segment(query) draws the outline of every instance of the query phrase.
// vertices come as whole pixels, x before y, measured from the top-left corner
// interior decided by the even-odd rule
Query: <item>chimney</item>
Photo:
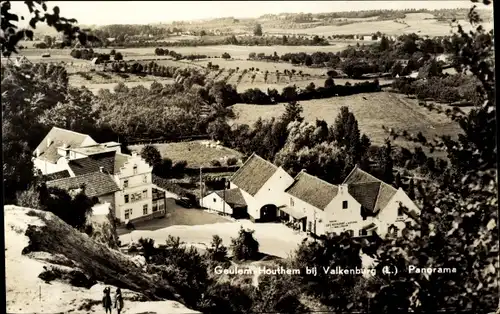
[[[101,166],[100,165],[99,170],[102,174],[104,172],[104,168],[105,167]]]

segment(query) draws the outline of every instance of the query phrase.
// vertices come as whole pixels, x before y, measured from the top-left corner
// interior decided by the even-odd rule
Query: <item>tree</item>
[[[141,149],[140,156],[150,165],[154,168],[158,166],[162,161],[162,157],[160,153],[156,147],[152,145],[146,145]]]
[[[222,58],[225,59],[230,59],[231,57],[229,53],[225,52],[222,54]]]
[[[335,85],[334,81],[332,77],[328,77],[325,81],[324,86],[326,88],[333,88]]]
[[[253,30],[254,36],[262,36],[263,34],[262,28],[261,24],[256,24],[254,28],[254,32]]]
[[[230,265],[230,261],[228,257],[228,249],[223,245],[223,241],[222,240],[218,235],[214,235],[212,239],[211,244],[209,248],[207,248],[205,255],[210,262],[226,267]]]
[[[282,121],[288,125],[291,122],[295,121],[302,122],[304,118],[302,116],[303,108],[300,104],[295,101],[291,101],[285,105],[285,111],[281,117],[281,121]]]
[[[312,57],[308,55],[305,59],[304,65],[305,64],[307,66],[311,66],[313,63]]]
[[[394,182],[393,167],[392,151],[392,147],[391,143],[389,139],[386,139],[385,144],[381,150],[380,163],[379,167],[381,168],[381,177],[380,179],[386,183],[391,184]]]
[[[123,55],[119,52],[117,52],[114,56],[114,60],[116,61],[120,61],[123,60]]]
[[[246,230],[241,227],[239,231],[238,237],[231,239],[231,249],[233,253],[233,258],[236,260],[253,260],[257,258],[259,251],[259,243],[254,239],[253,235],[254,231],[252,230]]]
[[[78,22],[74,19],[64,18],[60,16],[60,9],[56,5],[53,9],[53,14],[49,13],[47,5],[45,1],[27,1],[25,3],[30,13],[29,25],[31,29],[21,29],[16,25],[18,21],[26,19],[24,17],[11,12],[11,5],[10,1],[2,1],[1,4],[1,39],[2,55],[7,58],[13,53],[17,53],[18,43],[25,38],[32,40],[34,35],[33,31],[40,21],[55,29],[64,36],[63,47],[67,47],[71,46],[72,42],[77,39],[84,47],[88,41],[100,41],[97,37],[87,34],[78,27],[74,25]]]

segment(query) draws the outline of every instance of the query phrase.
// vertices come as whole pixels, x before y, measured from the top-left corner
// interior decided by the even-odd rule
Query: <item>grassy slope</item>
[[[307,121],[313,122],[317,119],[324,119],[329,125],[333,124],[342,106],[347,106],[357,119],[361,130],[368,135],[374,144],[382,144],[387,135],[381,126],[403,130],[416,134],[420,131],[427,137],[446,134],[455,136],[460,131],[459,127],[444,115],[431,112],[419,106],[416,100],[409,99],[402,95],[385,92],[362,94],[324,99],[305,101],[300,102],[304,110],[303,115]],[[280,104],[268,106],[237,104],[234,109],[238,117],[233,123],[238,124],[252,124],[260,117],[267,119],[280,116],[284,111],[284,105]],[[399,139],[394,143],[405,146],[412,146],[411,144]]]
[[[221,158],[228,157],[232,157],[241,158],[242,155],[238,152],[224,147],[220,149],[219,148],[207,147],[201,143],[205,141],[192,141],[188,142],[182,142],[162,144],[156,144],[153,146],[157,147],[163,158],[170,158],[173,162],[182,160],[186,160],[188,163],[188,167],[194,167],[203,166],[205,167],[210,166],[210,161],[214,159],[220,160]],[[128,147],[132,151],[140,152],[140,151],[144,145],[133,145]]]

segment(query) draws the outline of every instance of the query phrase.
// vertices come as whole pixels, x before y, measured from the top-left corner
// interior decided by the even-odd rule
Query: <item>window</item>
[[[213,198],[213,202],[215,203],[216,202],[216,198]]]
[[[359,231],[359,236],[366,236],[367,234],[367,230],[366,229],[362,229],[360,230]]]
[[[342,203],[342,207],[343,209],[347,209],[348,207],[348,201],[343,201]]]
[[[347,232],[351,237],[354,236],[354,231],[352,230],[347,230]]]
[[[147,190],[143,190],[142,195],[143,198],[147,198],[148,196],[148,192],[147,194],[148,191]]]
[[[144,205],[143,206],[143,215],[147,215],[148,213],[148,205],[146,204]]]
[[[165,209],[165,205],[163,202],[159,204],[159,210],[162,211]]]
[[[137,174],[138,170],[137,165],[134,165],[133,168],[133,174]]]
[[[147,183],[148,181],[147,175],[144,175],[143,178],[143,183]]]
[[[125,219],[128,220],[132,214],[132,209],[126,209],[125,212]]]
[[[154,203],[152,209],[153,213],[154,212],[158,211],[158,204],[156,203]]]
[[[129,195],[128,194],[124,196],[125,203],[129,203]]]
[[[128,180],[124,180],[123,185],[124,188],[127,188],[128,186],[128,182],[129,184]]]
[[[312,232],[312,222],[308,222],[308,231],[311,232]]]
[[[398,209],[398,216],[403,216],[403,208],[400,206]]]
[[[290,206],[294,206],[294,202],[292,196],[290,199]]]

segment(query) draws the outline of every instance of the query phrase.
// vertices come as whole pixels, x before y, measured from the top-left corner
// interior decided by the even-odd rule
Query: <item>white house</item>
[[[358,225],[357,231],[361,233],[366,229],[367,225],[380,236],[384,236],[390,233],[400,236],[407,223],[413,223],[418,220],[420,214],[420,210],[401,188],[397,189],[362,170],[356,166],[347,177],[343,183],[348,186],[348,191],[361,205],[362,214],[366,222]]]
[[[115,217],[122,222],[143,220],[163,215],[166,211],[165,192],[155,186],[152,181],[152,167],[137,154],[127,155],[120,152],[120,144],[115,142],[97,143],[87,135],[58,128],[53,128],[38,147],[36,152],[35,165],[45,174],[47,185],[69,190],[84,185],[87,196],[92,197],[97,197],[100,203],[109,203],[111,208],[114,212]]]
[[[247,205],[243,196],[242,191],[238,188],[234,188],[232,189],[215,191],[202,198],[200,201],[200,206],[209,209],[216,211],[220,213],[230,215],[236,218],[246,218],[247,210]]]
[[[230,178],[230,189],[239,189],[247,206],[247,210],[251,220],[258,221],[271,221],[276,220],[278,213],[278,207],[286,204],[284,190],[294,182],[293,178],[285,171],[280,167],[276,166],[255,154],[252,154],[237,172]]]
[[[382,237],[388,234],[400,235],[407,223],[411,223],[416,221],[420,212],[418,208],[402,189],[396,189],[362,170],[356,166],[347,177],[343,183],[337,186],[329,183],[302,171],[293,179],[284,170],[253,154],[233,176],[230,180],[231,189],[229,193],[241,193],[240,204],[246,204],[251,219],[260,222],[279,220],[291,221],[300,224],[301,229],[318,235],[324,235],[330,233],[350,232],[353,236],[368,236],[375,232]],[[235,207],[221,197],[221,192],[217,191],[206,196],[202,201],[205,207],[220,211],[231,210]]]
[[[35,167],[40,170],[44,174],[48,174],[65,170],[67,170],[67,162],[69,158],[69,150],[73,148],[89,146],[98,144],[88,135],[55,127],[53,127],[38,146],[35,150],[33,162]]]

